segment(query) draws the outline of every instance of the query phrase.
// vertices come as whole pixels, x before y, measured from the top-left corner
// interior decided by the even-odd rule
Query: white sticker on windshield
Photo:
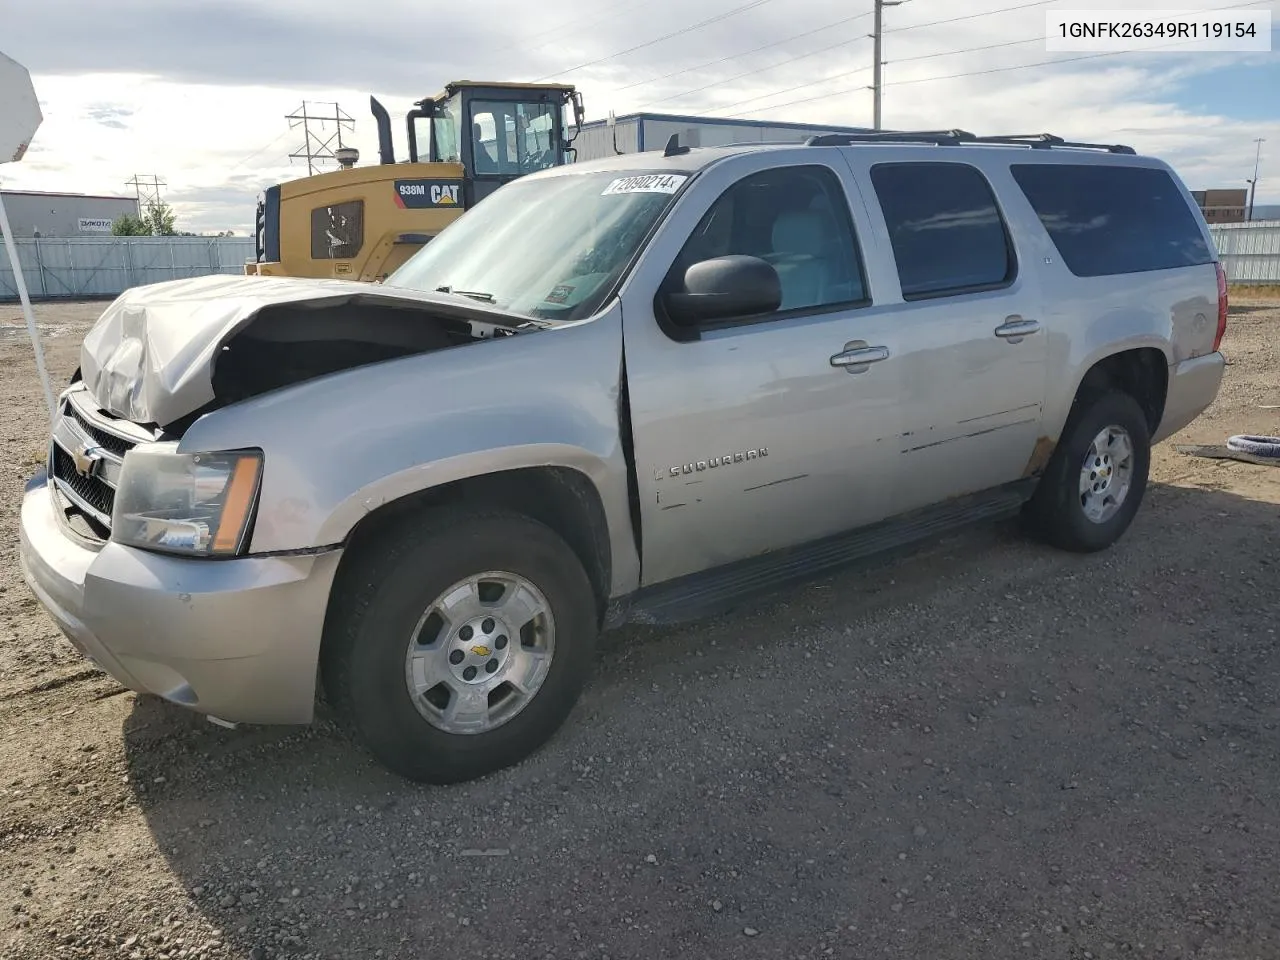
[[[610,183],[601,194],[602,196],[637,193],[661,193],[674,194],[689,177],[685,175],[656,175],[633,176],[617,179]]]

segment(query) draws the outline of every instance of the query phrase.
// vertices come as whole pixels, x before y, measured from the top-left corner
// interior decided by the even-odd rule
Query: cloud
[[[128,194],[125,182],[137,173],[158,174],[185,230],[250,229],[257,195],[266,185],[306,174],[305,164],[288,159],[304,139],[284,118],[304,101],[338,101],[357,123],[349,139],[366,163],[377,161],[377,141],[367,99],[375,93],[391,112],[400,154],[404,149],[403,113],[457,77],[520,81],[551,77],[578,85],[591,118],[638,110],[854,125],[871,122],[871,0],[834,8],[823,0],[766,0],[693,31],[686,27],[742,6],[746,0],[603,0],[593,8],[568,0],[487,0],[485,7],[382,0],[357,18],[348,0],[184,0],[44,0],[5,22],[4,50],[31,68],[46,118],[26,161],[2,170],[6,183],[44,189]],[[1280,202],[1280,114],[1264,88],[1280,86],[1275,55],[1157,53],[1079,60],[1044,50],[1045,4],[1026,6],[1031,0],[933,0],[885,10],[885,126],[904,128],[960,127],[982,133],[1050,131],[1071,138],[1126,142],[1170,161],[1192,188],[1241,185],[1252,174],[1255,137],[1267,137],[1258,202]],[[1246,120],[1237,95],[1201,108],[1201,90],[1223,76],[1243,77],[1265,119]],[[1071,9],[1111,9],[1107,0],[1070,0]],[[1125,0],[1125,8],[1165,8],[1168,0]],[[1280,2],[1250,6],[1270,10],[1280,24]]]
[[[125,118],[131,117],[136,111],[125,106],[105,103],[96,103],[89,106],[84,115],[102,126],[114,129],[128,129],[128,124],[124,122]]]

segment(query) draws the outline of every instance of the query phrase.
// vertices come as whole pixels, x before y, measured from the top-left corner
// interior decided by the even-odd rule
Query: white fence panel
[[[241,274],[244,263],[256,255],[253,238],[151,237],[103,237],[99,238],[26,238],[14,240],[28,289],[33,299],[113,297],[134,286],[215,274]],[[7,258],[0,257],[0,301],[17,299],[16,287]]]
[[[1213,225],[1210,229],[1229,280],[1237,284],[1280,284],[1280,219]]]

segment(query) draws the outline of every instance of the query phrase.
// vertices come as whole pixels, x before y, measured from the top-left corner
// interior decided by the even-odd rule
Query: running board
[[[1015,516],[1035,488],[1034,478],[950,501],[818,541],[761,555],[708,571],[696,573],[637,591],[628,605],[625,622],[659,625],[682,623],[720,613],[744,601],[805,584],[862,561],[976,523],[1003,520]]]

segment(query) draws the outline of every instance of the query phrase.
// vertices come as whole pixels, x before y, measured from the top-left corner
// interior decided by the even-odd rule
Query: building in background
[[[677,133],[680,145],[692,147],[710,147],[749,142],[787,141],[799,143],[813,135],[872,133],[872,129],[783,122],[741,120],[648,113],[637,113],[617,117],[612,127],[606,119],[586,122],[572,146],[577,150],[576,160],[583,161],[624,154],[663,149],[671,136]]]
[[[1210,224],[1244,222],[1247,218],[1247,206],[1248,190],[1242,189],[1214,189],[1192,192],[1193,197],[1201,209],[1206,221]]]
[[[87,237],[110,235],[113,221],[124,215],[139,216],[137,198],[129,197],[12,190],[0,190],[15,239],[44,238]]]

